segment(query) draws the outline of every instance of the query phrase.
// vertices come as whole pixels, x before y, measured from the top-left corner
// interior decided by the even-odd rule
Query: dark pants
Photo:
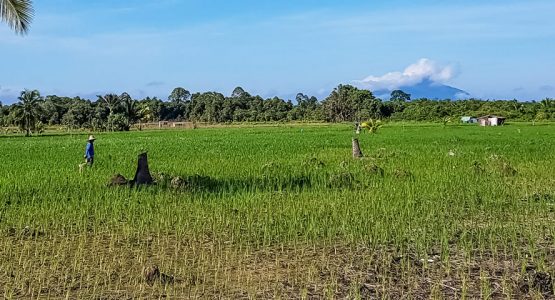
[[[87,158],[86,159],[86,163],[90,166],[92,166],[94,162],[94,157],[89,157]]]

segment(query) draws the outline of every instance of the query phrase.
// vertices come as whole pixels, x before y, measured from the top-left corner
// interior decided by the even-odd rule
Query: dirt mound
[[[328,187],[331,188],[336,188],[340,189],[343,188],[351,188],[355,187],[358,183],[358,182],[353,174],[349,172],[342,172],[340,173],[331,175],[331,176],[328,181]]]
[[[155,283],[159,281],[160,283],[164,285],[173,284],[175,280],[175,278],[174,277],[160,272],[158,266],[154,265],[153,266],[147,267],[144,268],[143,273],[146,283],[151,286],[155,284]]]
[[[123,186],[127,185],[129,186],[150,185],[155,183],[150,173],[148,164],[147,155],[146,153],[143,153],[138,156],[138,164],[136,173],[133,180],[127,180],[123,175],[119,174],[114,175],[111,179],[108,184],[109,187],[119,186]]]
[[[120,186],[124,186],[129,184],[129,182],[124,176],[120,174],[115,174],[110,180],[108,184],[109,187]]]

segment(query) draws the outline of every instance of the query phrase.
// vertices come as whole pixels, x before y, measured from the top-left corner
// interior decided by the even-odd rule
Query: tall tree
[[[70,128],[89,128],[94,127],[91,123],[94,113],[93,107],[91,105],[90,101],[87,100],[75,99],[71,104],[68,111],[63,115],[61,122]]]
[[[242,87],[236,87],[233,91],[231,95],[232,98],[239,98],[245,96],[249,95],[248,94]]]
[[[123,94],[119,96],[122,105],[124,110],[124,114],[127,120],[127,127],[130,128],[135,122],[139,117],[137,103],[128,93],[124,92]]]
[[[113,115],[115,109],[119,106],[121,101],[120,100],[119,96],[118,96],[114,94],[108,94],[104,96],[103,96],[98,95],[98,100],[104,102],[107,106],[109,110],[109,116]]]
[[[340,122],[358,120],[376,115],[379,109],[379,102],[369,90],[362,90],[350,85],[339,85],[322,103],[326,119],[333,122]]]
[[[26,136],[30,136],[32,130],[34,130],[37,122],[40,118],[41,114],[41,107],[40,103],[42,99],[39,92],[36,90],[28,91],[30,90],[26,90],[21,92],[21,94],[19,98],[20,102],[15,106],[14,113],[14,118],[15,122],[20,128],[26,132]]]
[[[22,35],[27,33],[29,29],[30,24],[32,21],[34,13],[33,5],[31,0],[0,0],[0,20],[4,22],[13,30],[18,34]]]
[[[395,90],[391,92],[390,96],[390,100],[393,101],[409,102],[411,99],[411,94],[405,93],[404,91],[400,90]]]
[[[191,97],[191,93],[187,90],[181,87],[176,87],[172,92],[168,98],[169,101],[177,103],[181,103],[189,101]]]
[[[139,103],[137,112],[138,112],[139,121],[144,122],[152,122],[154,119],[154,114],[152,109],[147,102],[141,102],[143,103]]]
[[[410,102],[411,98],[411,95],[402,91],[403,90],[395,90],[391,92],[390,97],[390,102],[389,104],[393,112],[401,112],[404,110],[406,102]]]

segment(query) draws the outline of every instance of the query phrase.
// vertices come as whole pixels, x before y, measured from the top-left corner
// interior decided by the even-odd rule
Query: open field
[[[136,298],[251,298],[370,299],[393,298],[420,299],[454,298],[535,299],[554,297],[551,277],[555,272],[555,125],[534,126],[517,124],[494,128],[481,128],[476,126],[386,125],[377,135],[361,134],[360,140],[365,159],[351,159],[352,129],[350,125],[225,128],[98,134],[95,166],[80,174],[77,167],[82,161],[86,135],[57,135],[27,138],[0,135],[0,295],[8,299],[31,298],[107,299]],[[138,152],[148,150],[151,173],[165,173],[165,178],[182,177],[178,188],[167,182],[141,189],[109,188],[105,185],[114,173],[133,177]],[[142,276],[144,267],[159,265],[160,271],[174,278],[149,285]]]

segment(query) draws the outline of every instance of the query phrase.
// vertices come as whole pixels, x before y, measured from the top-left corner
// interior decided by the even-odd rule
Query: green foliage
[[[368,156],[360,161],[350,161],[351,143],[347,137],[351,128],[333,126],[324,128],[304,126],[305,130],[301,135],[298,127],[219,129],[199,129],[195,131],[149,131],[118,134],[104,133],[97,136],[97,159],[94,172],[79,177],[77,167],[84,142],[71,135],[27,140],[23,138],[0,138],[0,199],[11,202],[12,206],[3,206],[0,229],[32,227],[42,228],[50,234],[89,233],[92,227],[97,232],[152,232],[156,234],[177,233],[201,238],[209,227],[214,239],[233,236],[234,243],[260,243],[270,231],[273,242],[337,239],[386,243],[414,239],[411,245],[431,243],[453,235],[458,229],[495,228],[492,232],[483,231],[483,239],[492,239],[513,229],[507,224],[519,224],[514,230],[534,229],[537,223],[522,223],[517,221],[521,212],[528,218],[535,214],[543,215],[540,206],[531,207],[520,200],[524,195],[536,193],[549,194],[555,170],[551,167],[555,158],[550,154],[555,142],[553,126],[517,126],[523,133],[516,135],[514,126],[488,131],[478,127],[462,127],[455,132],[447,131],[438,126],[407,126],[402,130],[393,125],[382,128],[384,135],[360,135],[360,141]],[[192,194],[154,188],[142,191],[124,191],[105,189],[106,181],[117,172],[132,178],[136,164],[136,153],[129,148],[148,148],[152,172],[161,172],[186,179],[197,175],[211,178],[209,185],[199,182]],[[231,218],[230,207],[240,208],[246,215],[242,218]],[[504,226],[498,227],[487,220],[504,219]],[[476,195],[481,195],[483,206],[475,206]],[[309,216],[311,229],[307,229],[307,220],[298,216]],[[456,146],[456,156],[445,155]],[[429,234],[419,235],[416,230],[425,230]],[[475,217],[483,220],[477,224],[472,222]],[[506,219],[507,211],[515,220]],[[125,118],[116,114],[124,125]],[[464,143],[455,141],[454,134]]]
[[[23,132],[25,130],[26,136],[30,136],[36,125],[39,120],[42,113],[41,104],[42,99],[39,92],[36,90],[26,90],[21,92],[21,94],[19,98],[20,102],[16,104],[12,112],[13,120],[14,124],[18,126]]]
[[[67,112],[62,116],[61,124],[62,124],[74,129],[87,128],[91,125],[91,118],[93,115],[93,109],[91,105],[88,101],[79,100],[72,103]]]
[[[112,115],[116,109],[117,110],[120,106],[121,102],[121,100],[118,95],[112,94],[108,94],[104,96],[97,96],[99,102],[104,102],[108,108],[109,110],[109,115]]]
[[[498,281],[517,293],[506,292],[505,298],[520,300],[519,283],[531,268],[553,272],[553,193],[555,132],[553,124],[534,126],[519,124],[491,129],[463,125],[447,131],[439,124],[393,125],[381,128],[384,134],[359,136],[366,158],[351,160],[350,128],[344,125],[223,128],[97,134],[95,167],[78,173],[87,134],[26,138],[0,136],[0,268],[5,274],[0,279],[0,293],[7,298],[60,298],[79,299],[102,298],[247,298],[302,298],[302,292],[314,298],[384,299],[411,298],[461,298],[459,291],[483,279],[487,288],[496,289],[489,279]],[[118,173],[132,179],[136,167],[137,151],[148,148],[150,167],[159,184],[138,189],[105,187],[108,180]],[[175,284],[147,286],[141,277],[143,266],[157,263],[161,271],[176,277]],[[432,289],[436,286],[447,295],[436,297],[421,288],[422,284]],[[470,290],[470,298],[493,294]],[[399,294],[378,294],[380,289],[388,293],[401,285]],[[318,292],[330,288],[329,298]],[[453,148],[455,156],[446,155]]]
[[[336,122],[340,122],[364,119],[381,115],[380,110],[382,102],[375,98],[371,92],[367,90],[361,90],[350,85],[339,85],[322,103],[324,113],[327,121]]]
[[[34,12],[33,6],[31,0],[0,0],[0,21],[6,22],[8,26],[18,34],[25,34],[28,32],[31,21],[32,23]]]
[[[130,128],[127,117],[123,114],[117,113],[109,116],[108,121],[108,129],[112,131],[128,131],[131,129]]]
[[[383,125],[382,121],[381,120],[371,119],[361,124],[361,128],[367,129],[369,133],[374,134],[376,134],[378,131]]]
[[[35,127],[35,131],[39,134],[43,134],[45,130],[45,125],[40,121],[38,121]]]
[[[169,101],[176,103],[183,103],[189,101],[191,97],[191,93],[187,90],[181,87],[176,87],[172,92],[168,98]]]
[[[409,102],[411,99],[411,95],[406,93],[401,90],[394,90],[393,92],[392,90],[390,97],[390,101],[395,102]]]
[[[171,102],[165,102],[155,97],[136,100],[126,93],[120,95],[110,94],[98,97],[97,101],[84,100],[78,97],[72,98],[49,95],[43,100],[39,98],[36,119],[44,124],[53,125],[63,125],[75,129],[89,129],[97,131],[131,128],[136,122],[178,121],[206,122],[213,123],[248,122],[322,121],[335,122],[358,121],[372,119],[404,121],[417,121],[436,122],[447,124],[449,120],[457,120],[462,116],[477,116],[493,114],[504,116],[510,121],[555,121],[555,100],[545,99],[540,102],[496,101],[485,101],[473,99],[460,101],[419,99],[406,102],[407,96],[397,92],[393,100],[384,102],[374,97],[371,92],[347,85],[339,85],[324,101],[319,102],[317,98],[300,93],[296,95],[295,102],[276,97],[265,99],[259,96],[253,96],[238,86],[229,98],[215,92],[197,93],[189,97],[185,89],[177,88],[170,96]],[[2,105],[0,109],[0,126],[18,126],[23,125],[18,105]],[[110,126],[109,119],[112,114],[124,115],[126,122],[125,126]]]

